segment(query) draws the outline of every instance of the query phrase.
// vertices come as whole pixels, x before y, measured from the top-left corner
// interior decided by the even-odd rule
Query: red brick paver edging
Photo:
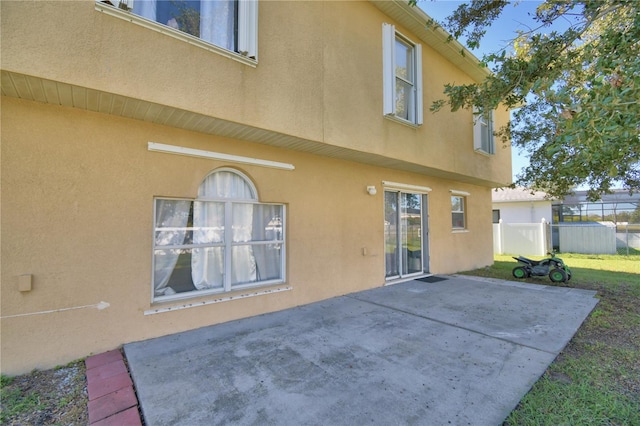
[[[141,426],[142,423],[138,409],[138,401],[133,388],[133,384],[121,352],[117,349],[90,357],[85,360],[87,383],[89,424],[93,426]]]

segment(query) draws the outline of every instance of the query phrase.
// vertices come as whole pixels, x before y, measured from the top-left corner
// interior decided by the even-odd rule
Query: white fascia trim
[[[456,190],[450,190],[450,192],[452,195],[465,196],[470,196],[471,194],[469,192]]]
[[[126,11],[113,6],[102,4],[96,1],[95,6],[95,10],[110,16],[115,17],[166,35],[198,47],[234,60],[253,67],[257,67],[257,60],[217,46],[213,44],[206,42],[199,38],[156,22],[141,17],[129,11]]]
[[[394,182],[388,181],[382,181],[382,185],[386,188],[395,189],[406,190],[410,190],[414,192],[421,193],[428,193],[432,191],[432,188],[424,186],[413,185]]]
[[[291,164],[273,161],[233,155],[215,152],[183,147],[164,144],[152,142],[148,142],[148,151],[159,152],[188,156],[226,161],[231,162],[254,165],[292,171],[295,170],[295,166]]]

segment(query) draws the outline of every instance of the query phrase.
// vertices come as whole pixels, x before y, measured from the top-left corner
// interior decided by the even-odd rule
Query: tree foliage
[[[477,107],[479,113],[497,108],[500,103],[513,110],[511,124],[495,132],[505,142],[530,154],[530,164],[517,178],[515,184],[546,192],[553,196],[562,197],[578,186],[588,187],[590,199],[594,199],[616,187],[622,187],[632,192],[640,191],[640,0],[546,0],[539,5],[534,18],[538,27],[515,35],[513,52],[501,51],[485,56],[481,61],[484,65],[491,64],[492,74],[482,83],[465,85],[447,84],[444,89],[445,99],[434,102],[432,112],[448,107],[453,111],[463,108]],[[460,6],[442,25],[456,38],[465,38],[470,48],[478,47],[487,29],[510,3],[504,0],[473,0]],[[562,20],[565,31],[553,31],[557,20]]]

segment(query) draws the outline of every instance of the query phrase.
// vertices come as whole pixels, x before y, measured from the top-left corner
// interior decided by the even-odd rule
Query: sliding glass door
[[[427,251],[428,244],[427,207],[427,196],[423,194],[389,190],[385,190],[385,254],[386,278],[391,279],[420,274],[428,271],[428,261]]]

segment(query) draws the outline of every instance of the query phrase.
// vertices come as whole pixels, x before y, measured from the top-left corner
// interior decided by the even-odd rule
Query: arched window
[[[236,169],[220,169],[209,174],[200,185],[198,191],[198,199],[226,199],[249,200],[258,200],[257,191],[250,179]]]
[[[155,203],[154,271],[153,284],[153,300],[161,300],[232,291],[250,287],[280,283],[284,281],[284,220],[285,212],[284,205],[260,203],[256,188],[247,176],[234,169],[226,168],[216,170],[207,176],[200,185],[197,198],[193,200],[156,198]]]

